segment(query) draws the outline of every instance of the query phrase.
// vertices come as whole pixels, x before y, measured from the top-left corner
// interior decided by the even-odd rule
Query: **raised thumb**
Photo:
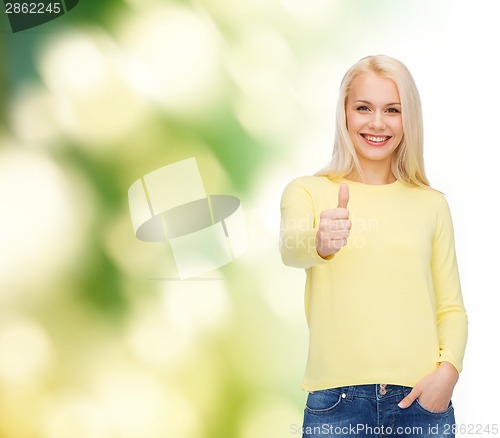
[[[337,208],[343,208],[347,209],[347,205],[349,200],[349,188],[347,183],[341,183],[339,190],[338,197],[338,204]]]

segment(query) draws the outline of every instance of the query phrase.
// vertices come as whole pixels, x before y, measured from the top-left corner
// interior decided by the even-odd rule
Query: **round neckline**
[[[344,182],[348,184],[349,185],[361,187],[368,190],[387,190],[399,187],[403,186],[402,185],[402,183],[397,179],[394,181],[390,183],[384,184],[370,184],[351,180],[347,179],[344,177],[340,178],[340,182]]]

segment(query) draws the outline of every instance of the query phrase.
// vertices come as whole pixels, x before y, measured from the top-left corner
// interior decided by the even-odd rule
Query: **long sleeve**
[[[447,361],[454,365],[458,372],[462,372],[463,360],[468,332],[468,320],[464,306],[463,301],[455,251],[454,234],[453,226],[448,204],[443,196],[438,212],[436,230],[433,242],[431,267],[436,303],[436,318],[439,341],[439,357],[438,362]]]
[[[288,266],[307,269],[313,266],[324,264],[334,256],[325,259],[318,255],[316,248],[317,220],[315,216],[315,211],[313,198],[306,188],[300,183],[299,179],[295,179],[287,185],[282,196],[281,203],[280,243],[280,250],[283,262]]]

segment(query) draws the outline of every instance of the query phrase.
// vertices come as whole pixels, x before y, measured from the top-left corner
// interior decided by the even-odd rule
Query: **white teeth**
[[[383,142],[387,140],[388,138],[387,136],[381,137],[377,137],[366,135],[364,135],[365,138],[370,141],[375,142]]]

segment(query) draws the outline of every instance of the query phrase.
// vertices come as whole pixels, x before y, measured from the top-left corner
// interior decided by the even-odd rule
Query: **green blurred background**
[[[404,60],[420,85],[432,74],[442,81],[443,50],[452,55],[464,50],[466,10],[455,2],[339,0],[80,0],[80,4],[65,16],[34,29],[12,34],[4,14],[1,18],[0,225],[0,438],[200,438],[217,437],[268,438],[298,436],[293,425],[300,425],[305,396],[300,388],[307,352],[307,329],[302,309],[304,273],[282,266],[278,251],[279,201],[284,185],[296,176],[313,173],[325,164],[331,154],[335,99],[341,77],[350,65],[367,54],[386,53]],[[179,281],[170,248],[167,244],[141,242],[135,238],[128,210],[127,189],[136,179],[169,163],[195,156],[208,194],[232,194],[242,200],[250,246],[241,258],[201,278]],[[452,178],[461,171],[456,155],[449,170]],[[421,87],[424,104],[435,89]],[[444,184],[446,177],[430,168],[431,175]],[[439,136],[429,123],[431,135]]]

